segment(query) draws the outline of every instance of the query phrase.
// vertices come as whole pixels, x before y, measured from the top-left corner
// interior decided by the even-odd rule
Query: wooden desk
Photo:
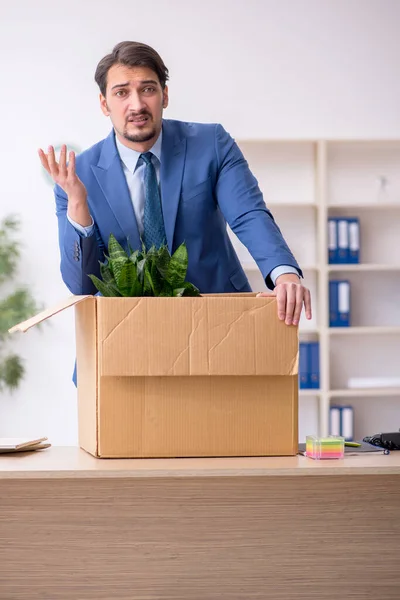
[[[352,599],[400,600],[400,453],[347,457],[341,461],[318,462],[302,457],[285,458],[150,460],[98,460],[76,448],[52,448],[38,453],[0,456],[0,600],[7,600],[253,600]]]

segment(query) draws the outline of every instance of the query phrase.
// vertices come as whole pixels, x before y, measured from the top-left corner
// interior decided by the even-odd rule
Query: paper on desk
[[[0,452],[3,453],[8,452],[29,451],[46,448],[50,446],[50,444],[46,443],[48,439],[46,436],[41,438],[0,438]]]

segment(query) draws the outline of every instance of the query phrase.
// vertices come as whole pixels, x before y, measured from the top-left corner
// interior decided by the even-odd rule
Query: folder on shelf
[[[338,327],[346,327],[350,326],[350,282],[346,280],[339,280],[337,289],[338,295]]]
[[[330,435],[339,436],[341,435],[341,407],[337,406],[331,406],[329,414],[329,431]]]
[[[319,348],[319,342],[300,342],[299,347],[299,385],[300,389],[319,389],[320,385],[320,371]]]
[[[299,383],[300,389],[308,389],[310,386],[310,378],[309,359],[308,344],[305,342],[300,342],[299,347]]]
[[[350,326],[350,282],[347,280],[331,280],[329,283],[329,323],[330,327],[346,327]]]
[[[336,218],[332,217],[328,219],[328,260],[329,264],[338,264],[338,241],[337,222]]]
[[[339,317],[338,316],[338,281],[332,279],[329,283],[329,323],[330,327],[334,327],[338,326]]]
[[[349,224],[347,218],[338,218],[337,221],[337,243],[338,247],[337,254],[339,264],[344,264],[348,263],[349,259]]]
[[[352,406],[342,406],[341,409],[341,434],[345,439],[345,441],[353,441],[354,433],[354,412]]]
[[[354,437],[354,411],[352,406],[339,406],[333,405],[330,407],[329,418],[329,431],[331,435],[341,436],[345,438],[345,441],[353,441]]]
[[[320,371],[319,348],[319,342],[311,342],[308,344],[309,360],[309,368],[310,374],[309,378],[310,382],[310,388],[315,389],[319,389],[320,385]]]
[[[348,262],[352,264],[358,264],[360,261],[360,229],[359,220],[357,217],[347,218],[348,222],[349,250],[348,255]]]

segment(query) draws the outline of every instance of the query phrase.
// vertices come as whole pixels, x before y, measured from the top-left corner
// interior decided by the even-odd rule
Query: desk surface
[[[52,447],[41,451],[0,455],[0,479],[85,478],[139,478],[156,477],[160,478],[197,477],[279,476],[361,475],[400,475],[400,452],[393,452],[388,455],[382,453],[364,454],[348,456],[341,460],[325,460],[317,461],[301,456],[289,457],[178,459],[97,459],[77,447]]]

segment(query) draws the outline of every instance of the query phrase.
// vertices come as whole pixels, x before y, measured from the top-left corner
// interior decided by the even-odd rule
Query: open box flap
[[[9,333],[13,333],[16,331],[25,332],[32,327],[42,322],[56,314],[89,298],[91,298],[95,301],[94,296],[90,295],[76,295],[68,298],[57,305],[47,309],[28,319],[27,320],[15,325],[9,329]]]

